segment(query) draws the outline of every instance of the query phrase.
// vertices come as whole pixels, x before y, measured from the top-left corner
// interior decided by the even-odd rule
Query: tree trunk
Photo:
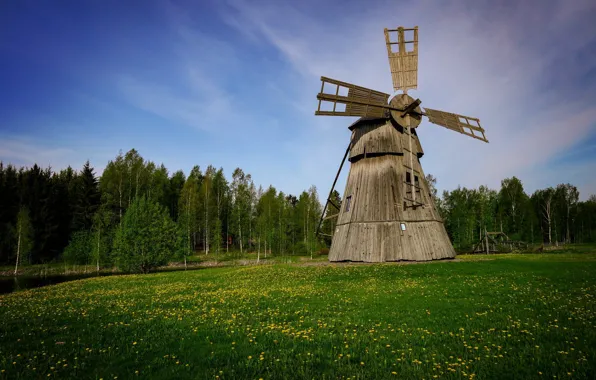
[[[206,190],[205,195],[205,254],[207,255],[209,252],[208,231],[208,193]]]
[[[96,268],[98,274],[99,273],[99,269],[100,253],[100,240],[101,228],[98,228],[97,248]]]
[[[569,223],[570,211],[570,207],[568,203],[567,206],[567,210],[566,229],[566,243],[569,244],[570,242],[570,230]]]
[[[135,197],[136,198],[138,198],[139,186],[139,179],[140,175],[140,171],[141,170],[137,171],[136,180]]]
[[[18,271],[18,267],[20,256],[21,237],[22,233],[22,227],[23,226],[19,225],[18,232],[18,238],[17,251],[16,262],[15,267],[14,276],[16,276]]]
[[[549,213],[547,218],[548,228],[548,238],[549,244],[552,244],[552,233],[551,220],[550,213]]]
[[[239,243],[240,253],[242,256],[243,251],[242,238],[242,230],[240,212],[240,208],[238,208],[238,217],[239,239]]]
[[[555,240],[555,246],[559,247],[558,246],[558,236],[557,231],[556,218],[554,218],[554,224]]]
[[[123,179],[122,177],[122,173],[120,173],[119,190],[118,189],[119,195],[119,219],[121,225],[122,217],[122,183]]]
[[[307,245],[310,252],[310,257],[312,261],[312,250],[309,231],[309,225],[308,223],[310,215],[310,204],[307,208],[306,228]]]
[[[188,254],[192,251],[191,243],[191,239],[190,222],[191,221],[190,216],[190,214],[191,192],[189,190],[189,193],[187,201],[187,223],[188,243],[188,251],[184,253],[184,257],[185,271],[187,268],[187,262],[186,258]]]
[[[220,190],[218,185],[217,200],[217,221],[221,222],[221,218],[220,212],[221,206],[220,208],[221,198],[221,188]],[[220,222],[219,226],[220,226],[219,231],[215,231],[219,233],[219,236],[217,240],[217,242],[216,253],[219,254],[220,253],[221,243],[221,233],[222,235],[221,227],[221,223]]]

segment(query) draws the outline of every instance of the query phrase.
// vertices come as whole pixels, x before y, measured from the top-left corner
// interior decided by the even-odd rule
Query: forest
[[[330,243],[329,237],[317,237],[316,232],[322,208],[316,188],[312,186],[298,195],[286,194],[271,187],[256,186],[250,175],[237,167],[228,178],[221,168],[194,166],[187,176],[181,171],[170,173],[166,167],[144,159],[134,148],[108,162],[99,178],[88,162],[78,171],[69,167],[58,172],[34,166],[29,168],[18,168],[0,163],[0,264],[30,264],[60,262],[75,264],[91,264],[103,267],[125,262],[116,260],[126,255],[127,244],[135,244],[135,234],[144,233],[154,241],[148,246],[173,251],[166,259],[185,261],[190,255],[229,252],[254,252],[260,255],[311,255],[325,252]],[[484,230],[505,232],[510,238],[536,244],[562,242],[579,243],[596,241],[596,196],[592,194],[586,202],[580,202],[578,189],[569,183],[539,190],[530,195],[525,192],[521,181],[515,177],[502,180],[500,189],[496,190],[481,186],[477,189],[458,188],[438,195],[435,187],[437,179],[428,174],[426,179],[454,246],[460,253],[470,250]],[[321,231],[330,235],[334,228],[333,218],[324,221]],[[341,207],[341,195],[335,190],[331,197],[334,204]],[[331,205],[325,215],[337,214],[337,209]],[[172,241],[170,245],[160,246],[163,239]]]

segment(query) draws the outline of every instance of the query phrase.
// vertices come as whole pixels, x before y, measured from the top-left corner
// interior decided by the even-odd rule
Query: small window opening
[[[352,196],[351,195],[346,198],[346,203],[345,212],[348,212],[350,209]]]
[[[418,176],[414,176],[415,178],[415,184],[416,190],[416,194],[419,195],[421,194],[421,190],[419,184],[419,178]]]
[[[407,171],[406,174],[406,183],[411,184],[411,175],[409,171]]]

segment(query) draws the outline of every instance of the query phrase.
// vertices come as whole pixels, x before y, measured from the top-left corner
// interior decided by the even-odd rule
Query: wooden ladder
[[[404,179],[405,189],[403,198],[404,200],[404,208],[415,208],[419,206],[424,206],[424,203],[420,201],[424,198],[420,197],[418,200],[416,197],[416,193],[418,190],[422,194],[422,188],[417,184],[415,180],[416,176],[413,166],[414,158],[414,153],[412,147],[412,141],[414,137],[412,133],[412,127],[405,127],[404,132],[408,137],[408,149],[403,149],[408,151],[409,161],[409,165],[404,162],[404,166],[410,175],[410,182],[406,181],[407,175]],[[419,184],[422,179],[419,178]],[[406,159],[404,155],[404,160]]]

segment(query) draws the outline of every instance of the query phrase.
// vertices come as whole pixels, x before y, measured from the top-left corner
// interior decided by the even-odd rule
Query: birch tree
[[[541,195],[542,201],[542,214],[547,225],[548,236],[548,240],[549,244],[552,244],[552,222],[551,224],[552,216],[552,204],[555,191],[553,188],[547,188],[549,189],[539,191]]]
[[[232,194],[234,221],[235,229],[237,233],[237,240],[239,245],[240,253],[242,254],[244,250],[244,242],[246,233],[250,231],[250,219],[251,199],[250,184],[252,181],[250,175],[246,175],[240,168],[236,168],[233,173],[232,176],[231,190]]]
[[[215,247],[216,253],[219,253],[222,246],[222,232],[223,225],[222,221],[223,215],[224,204],[226,197],[228,185],[224,175],[222,167],[214,174],[212,183],[215,208],[216,212],[212,230],[212,242]]]
[[[102,203],[108,205],[117,216],[118,214],[118,223],[121,220],[126,207],[125,197],[126,193],[126,178],[128,170],[124,161],[124,157],[121,150],[115,160],[109,161],[101,176],[99,184],[102,195]]]
[[[579,199],[579,192],[577,188],[571,184],[567,183],[558,185],[556,191],[560,192],[561,199],[562,199],[566,217],[565,220],[566,231],[565,238],[566,243],[571,243],[570,224],[571,217],[570,215],[572,208],[576,206]]]
[[[111,212],[108,208],[104,207],[100,207],[94,215],[93,222],[93,229],[95,233],[94,246],[92,253],[92,256],[96,263],[96,270],[99,274],[100,266],[100,260],[103,255],[102,253],[106,251],[106,247],[102,245],[102,240],[105,240],[106,230],[109,228],[112,217]]]
[[[184,237],[182,253],[184,260],[185,269],[187,266],[187,257],[191,255],[194,251],[196,246],[196,241],[195,239],[198,229],[197,221],[199,212],[198,213],[199,195],[197,172],[196,172],[188,177],[184,184],[180,195],[178,208],[179,212],[178,223],[179,227],[184,233]]]
[[[520,180],[514,176],[514,177],[505,179],[501,181],[501,190],[499,194],[501,199],[501,203],[511,220],[509,231],[512,232],[518,232],[518,216],[519,210],[523,207],[522,204],[527,196],[524,192],[523,186]]]
[[[206,256],[209,252],[210,248],[210,223],[212,211],[212,195],[211,195],[213,183],[213,178],[215,174],[216,170],[213,166],[209,165],[206,171],[203,179],[202,188],[203,207],[204,217],[204,248]]]
[[[30,252],[33,243],[32,238],[32,229],[29,217],[29,212],[25,207],[21,207],[17,216],[16,230],[17,244],[15,266],[14,275],[16,276],[18,272],[18,267],[22,260],[22,256],[27,254]]]

